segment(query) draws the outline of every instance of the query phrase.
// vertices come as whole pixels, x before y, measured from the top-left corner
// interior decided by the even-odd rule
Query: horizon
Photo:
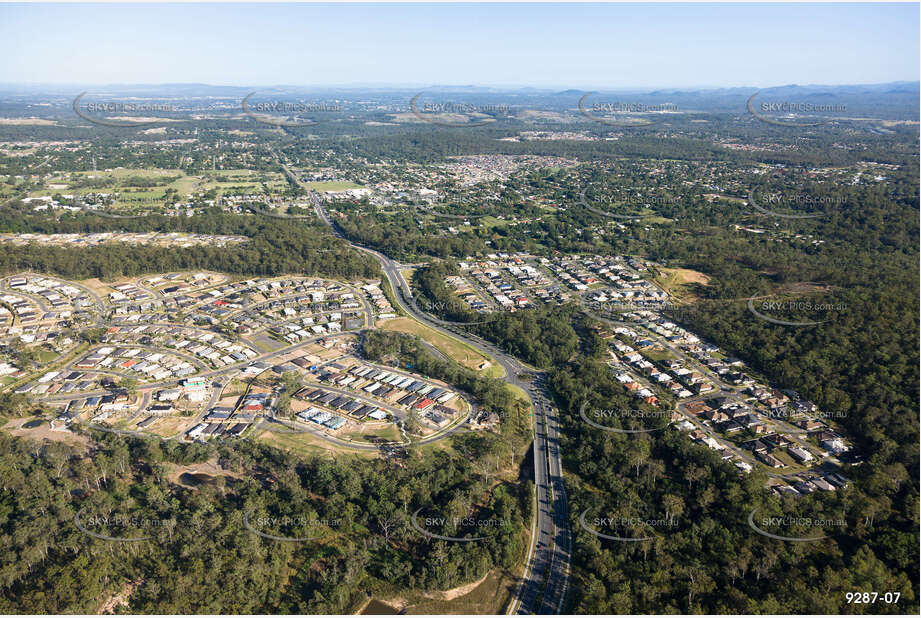
[[[921,148],[921,0],[898,3],[772,0],[629,4],[495,3],[333,4],[112,4],[7,4],[0,0],[0,33],[8,53],[0,68],[0,505],[0,614],[48,616],[496,616],[776,616],[919,615],[919,503]]]
[[[574,91],[587,92],[589,88],[562,84],[554,86],[549,85],[539,86],[528,84],[498,84],[406,83],[364,83],[360,82],[303,84],[289,83],[256,84],[234,83],[184,82],[109,82],[105,83],[75,82],[8,82],[0,81],[0,87],[13,86],[37,88],[48,87],[58,88],[81,87],[164,87],[171,86],[219,88],[250,88],[357,89],[378,88],[392,90],[423,88],[450,88],[476,90],[532,90],[550,93]],[[721,86],[704,84],[681,86],[638,86],[615,88],[600,88],[605,92],[634,92],[648,89],[661,90],[693,91],[748,90],[752,89],[769,90],[783,88],[828,88],[877,87],[897,84],[906,85],[921,85],[921,79],[872,82],[810,83],[789,83],[761,86],[742,84]]]

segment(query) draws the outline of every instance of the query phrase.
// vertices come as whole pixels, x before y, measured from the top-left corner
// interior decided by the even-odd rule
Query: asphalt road
[[[283,355],[293,352],[316,342],[321,339],[327,339],[347,335],[355,335],[356,331],[344,331],[346,332],[327,334],[304,340],[294,345],[290,346],[243,361],[212,370],[197,374],[192,377],[198,377],[209,379],[222,376],[232,370],[242,368],[255,362],[266,362]],[[55,395],[43,398],[47,401],[65,401],[75,399],[84,399],[91,396],[109,394],[107,390],[100,389],[96,391],[88,391],[77,394]],[[144,383],[141,387],[146,390],[151,389],[175,387],[182,379],[171,378],[166,380]],[[171,349],[164,349],[171,352]]]
[[[465,331],[458,325],[434,318],[418,309],[408,284],[400,273],[399,264],[380,252],[349,242],[354,248],[369,254],[377,259],[394,292],[397,302],[404,311],[431,327],[463,341],[469,345],[495,359],[506,371],[505,381],[522,389],[531,399],[535,413],[534,465],[536,490],[538,503],[536,543],[531,552],[531,561],[526,567],[525,576],[511,605],[509,613],[528,614],[558,614],[564,609],[571,559],[571,536],[568,523],[568,504],[563,480],[559,441],[559,419],[557,411],[550,406],[544,385],[547,375],[532,370],[486,341]],[[317,216],[331,228],[334,234],[348,241],[336,225],[332,223],[319,200],[313,199]],[[533,382],[520,379],[521,374],[533,375]]]

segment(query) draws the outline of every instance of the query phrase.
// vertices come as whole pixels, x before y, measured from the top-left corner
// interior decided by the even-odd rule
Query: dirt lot
[[[494,569],[477,581],[448,590],[425,593],[412,592],[402,597],[387,599],[373,599],[360,613],[395,613],[403,612],[408,615],[433,614],[501,614],[507,605],[511,595],[515,588],[515,579],[509,574]]]
[[[36,420],[36,417],[27,417],[27,418],[11,420],[3,428],[8,431],[12,435],[41,441],[46,440],[57,442],[64,442],[85,447],[89,445],[90,441],[87,437],[76,434],[67,429],[61,430],[52,429],[49,422],[45,422],[40,426],[33,428],[22,428],[23,424]]]
[[[169,469],[167,480],[176,484],[185,485],[180,478],[183,474],[200,475],[207,475],[211,477],[224,477],[239,478],[243,475],[221,468],[216,457],[203,463],[187,465],[181,465],[170,463],[163,464]]]
[[[669,294],[686,301],[693,302],[696,298],[693,292],[695,286],[700,285],[704,286],[709,285],[710,277],[700,272],[682,268],[668,268],[658,267],[659,274],[656,278],[656,282],[664,288]]]

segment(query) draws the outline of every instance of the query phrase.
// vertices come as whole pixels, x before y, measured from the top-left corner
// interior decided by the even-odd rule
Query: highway
[[[316,215],[331,228],[333,234],[347,241],[354,248],[371,255],[377,259],[394,292],[395,300],[405,312],[434,329],[459,339],[496,360],[506,371],[505,381],[522,389],[530,398],[535,412],[534,469],[538,511],[536,533],[523,580],[509,607],[509,613],[526,614],[559,614],[564,609],[571,561],[571,535],[568,523],[568,503],[563,479],[559,440],[559,419],[557,411],[550,405],[546,389],[546,374],[529,368],[484,340],[463,330],[459,325],[437,319],[418,309],[409,286],[400,272],[400,264],[378,251],[352,243],[329,218],[318,196],[311,194]],[[306,189],[287,168],[281,164],[290,178]]]

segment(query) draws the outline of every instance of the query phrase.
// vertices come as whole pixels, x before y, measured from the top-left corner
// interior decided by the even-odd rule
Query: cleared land
[[[362,188],[361,185],[347,181],[315,181],[302,183],[308,188],[319,192],[330,191],[341,191],[351,189]]]
[[[299,455],[309,457],[317,455],[333,455],[339,457],[346,455],[355,455],[367,458],[375,458],[379,453],[375,450],[358,450],[343,448],[314,436],[310,432],[288,433],[275,432],[270,429],[261,432],[257,439],[264,441],[268,444]]]
[[[432,329],[411,318],[401,317],[382,322],[379,328],[383,330],[391,330],[416,335],[440,350],[452,359],[465,366],[476,371],[480,371],[479,367],[485,362],[489,363],[489,369],[495,368],[504,373],[492,360],[460,341]]]
[[[392,423],[383,426],[378,425],[374,426],[368,426],[363,424],[356,430],[338,436],[342,439],[351,439],[360,442],[371,442],[377,439],[388,441],[402,441],[403,439],[398,428]]]
[[[695,286],[700,285],[705,286],[709,284],[710,278],[706,275],[702,273],[688,269],[680,268],[671,268],[657,267],[658,275],[654,280],[671,295],[685,301],[692,302],[698,298],[694,293]]]
[[[113,203],[112,208],[125,210],[149,208],[163,203],[168,190],[172,189],[178,194],[180,202],[186,200],[188,195],[214,190],[220,195],[263,194],[267,190],[271,193],[282,193],[287,185],[282,173],[241,169],[219,170],[206,170],[199,174],[187,174],[184,170],[159,168],[131,169],[118,168],[109,170],[73,172],[48,179],[45,186],[30,193],[30,197],[52,196],[56,194],[118,193],[120,197]],[[344,188],[351,188],[350,183],[337,183],[350,185]]]
[[[57,121],[38,118],[0,118],[0,125],[39,125],[46,126],[59,124]]]
[[[482,579],[449,590],[428,592],[408,591],[399,597],[386,597],[382,599],[374,599],[358,611],[362,614],[396,614],[402,611],[409,615],[436,614],[502,615],[518,585],[518,580],[514,574],[498,569],[490,570]],[[524,530],[522,535],[520,563],[524,563],[530,531]]]
[[[85,436],[74,433],[68,430],[56,430],[52,429],[50,424],[47,420],[37,427],[29,428],[22,428],[25,424],[39,420],[39,417],[26,417],[26,418],[10,420],[4,428],[9,431],[10,435],[41,441],[47,440],[55,442],[64,442],[85,447],[89,445],[89,439]]]

